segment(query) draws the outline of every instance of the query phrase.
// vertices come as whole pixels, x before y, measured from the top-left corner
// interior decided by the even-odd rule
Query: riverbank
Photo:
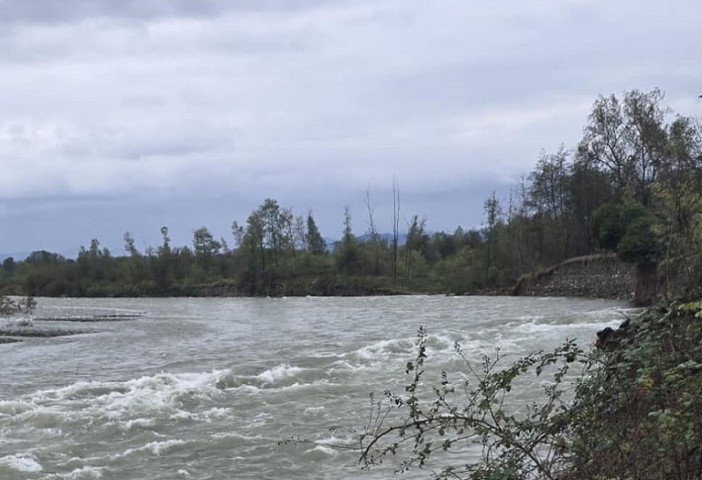
[[[7,319],[0,323],[0,344],[7,343],[16,343],[28,338],[52,338],[78,335],[97,332],[96,330],[87,328],[67,328],[64,323],[94,324],[131,321],[144,316],[146,312],[131,312],[129,313],[114,313],[83,315],[41,316],[32,318],[14,319]]]
[[[608,328],[598,332],[597,349],[600,353],[588,379],[579,389],[573,406],[574,424],[570,426],[571,431],[578,432],[582,443],[570,445],[573,451],[575,478],[672,478],[676,479],[699,478],[702,471],[702,458],[700,454],[702,441],[702,407],[699,402],[702,392],[702,307],[699,302],[654,307],[636,317],[627,320],[616,330]]]
[[[88,287],[55,290],[51,289],[34,292],[37,296],[56,297],[97,298],[227,297],[300,297],[309,296],[332,297],[383,296],[426,294],[441,294],[460,295],[570,297],[632,301],[636,285],[635,268],[630,264],[623,263],[613,254],[598,254],[572,258],[554,266],[521,276],[515,285],[452,291],[442,277],[421,277],[395,281],[392,277],[367,275],[342,275],[327,273],[271,278],[250,290],[244,289],[236,279],[226,278],[200,283],[174,283],[162,288],[151,282],[93,284]],[[4,294],[23,295],[28,294],[18,286],[5,285]]]
[[[633,300],[636,287],[635,266],[620,261],[614,254],[597,254],[569,259],[550,268],[523,275],[509,292],[504,292],[517,296],[542,296],[596,298],[629,301]]]

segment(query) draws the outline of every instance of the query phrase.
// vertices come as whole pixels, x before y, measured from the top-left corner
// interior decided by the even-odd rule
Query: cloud
[[[292,11],[311,8],[322,4],[320,0],[240,0],[233,2],[226,0],[199,0],[195,2],[188,0],[121,0],[117,2],[110,0],[74,0],[60,3],[50,0],[1,0],[0,5],[0,17],[2,23],[11,24],[49,24],[72,23],[87,19],[104,18],[140,21],[151,21],[163,18],[210,18],[219,16],[227,12],[272,11]]]
[[[595,95],[659,87],[668,93],[667,102],[682,114],[699,115],[698,89],[702,71],[697,48],[702,9],[695,0],[605,2],[601,0],[499,0],[487,3],[446,0],[430,3],[413,0],[255,1],[77,0],[71,2],[0,0],[0,201],[55,202],[57,198],[120,198],[137,205],[175,203],[179,198],[202,199],[200,211],[220,211],[213,199],[241,202],[244,214],[267,196],[302,199],[307,209],[318,204],[339,205],[361,195],[368,184],[381,192],[396,174],[408,195],[425,196],[438,206],[437,195],[511,181],[529,171],[541,150],[576,144]],[[445,194],[448,212],[457,196]],[[89,209],[88,203],[71,209]]]

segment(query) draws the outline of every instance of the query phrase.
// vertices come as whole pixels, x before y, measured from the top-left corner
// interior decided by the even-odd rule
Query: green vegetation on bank
[[[535,273],[570,258],[609,250],[636,266],[638,279],[637,302],[648,303],[660,293],[673,296],[702,284],[702,144],[700,123],[695,119],[674,115],[662,105],[663,95],[658,89],[647,93],[628,91],[622,96],[598,97],[586,122],[583,138],[574,149],[542,154],[532,172],[513,188],[508,199],[498,199],[494,194],[484,202],[485,223],[477,229],[429,233],[422,218],[400,211],[400,187],[393,179],[392,236],[381,235],[368,193],[366,215],[353,217],[347,208],[340,223],[341,241],[326,246],[312,214],[298,215],[269,197],[242,223],[234,222],[230,239],[216,239],[205,226],[194,231],[191,246],[172,246],[167,226],[162,228],[162,244],[139,251],[131,234],[124,233],[125,256],[113,254],[95,239],[79,250],[76,261],[50,252],[36,251],[22,261],[6,258],[0,271],[0,293],[45,296],[346,295],[418,292],[472,293],[494,291],[514,285],[523,273]],[[353,228],[361,223],[367,226],[362,232]]]
[[[400,460],[398,471],[425,467],[434,479],[512,480],[523,479],[579,480],[612,479],[656,479],[689,480],[702,478],[702,352],[702,306],[698,301],[653,309],[638,317],[627,321],[617,330],[607,329],[599,333],[597,347],[591,351],[584,351],[571,340],[552,352],[537,352],[505,366],[499,351],[492,357],[485,356],[480,367],[466,359],[459,345],[455,348],[465,367],[465,376],[455,376],[433,371],[426,345],[426,332],[420,329],[417,358],[407,365],[408,383],[403,393],[387,392],[381,400],[374,403],[373,411],[359,438],[361,463],[370,468],[394,454]],[[543,385],[541,398],[525,405],[521,392],[525,384]],[[477,456],[471,463],[461,452],[470,447]]]
[[[32,312],[36,306],[36,301],[31,297],[14,299],[6,296],[0,296],[0,317],[9,317],[18,314],[27,314]]]

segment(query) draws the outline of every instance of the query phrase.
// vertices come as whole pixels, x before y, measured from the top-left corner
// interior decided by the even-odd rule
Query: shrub
[[[405,370],[411,379],[402,394],[386,392],[384,399],[375,405],[375,413],[359,438],[361,461],[366,468],[378,464],[386,455],[398,455],[402,460],[397,470],[433,466],[432,478],[495,479],[591,479],[614,478],[646,479],[659,478],[683,480],[702,478],[702,348],[702,306],[700,302],[650,311],[622,325],[618,331],[607,329],[599,333],[598,348],[586,353],[570,340],[552,352],[530,354],[503,369],[499,349],[493,357],[484,356],[481,368],[476,368],[465,358],[458,344],[455,351],[463,358],[469,380],[456,381],[443,371],[433,386],[425,379],[426,331],[419,331],[417,358]],[[542,401],[523,405],[515,385],[538,376],[543,386]],[[457,456],[434,458],[449,450],[465,450],[477,446],[480,453],[477,461],[446,465],[446,460]]]
[[[33,297],[26,297],[18,299],[14,299],[6,296],[0,296],[0,316],[10,316],[19,313],[29,314],[36,308],[36,302]]]

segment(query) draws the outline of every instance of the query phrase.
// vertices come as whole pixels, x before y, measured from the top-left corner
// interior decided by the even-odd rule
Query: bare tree
[[[396,177],[393,175],[392,182],[393,206],[393,223],[392,244],[393,266],[393,281],[397,283],[398,271],[399,234],[400,210],[400,196],[399,183]]]
[[[372,248],[373,256],[373,273],[377,275],[380,274],[380,261],[382,250],[381,239],[376,227],[374,219],[374,210],[371,203],[370,192],[370,186],[366,190],[365,202],[368,215],[368,220],[369,224],[368,231]]]

